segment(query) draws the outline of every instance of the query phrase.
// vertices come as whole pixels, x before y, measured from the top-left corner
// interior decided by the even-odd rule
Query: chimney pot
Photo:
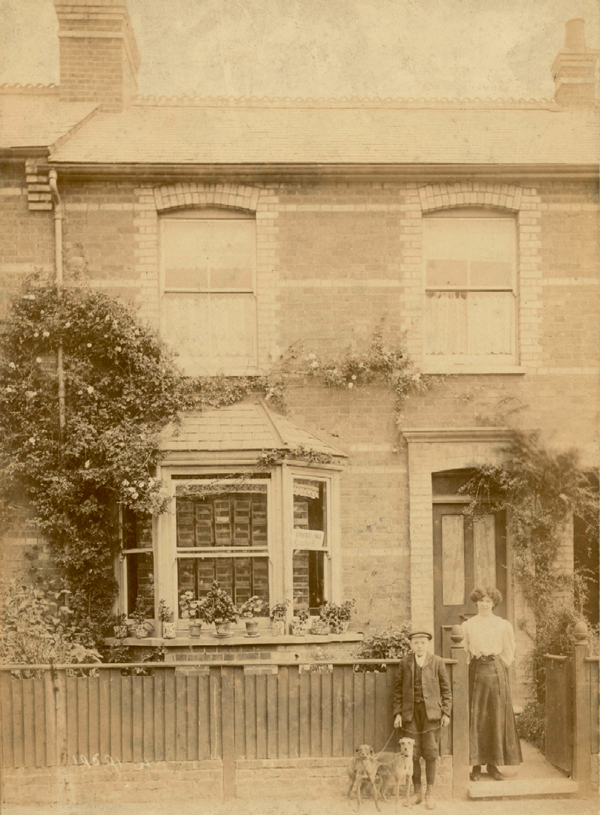
[[[566,22],[565,27],[565,48],[572,51],[581,52],[585,52],[586,48],[585,39],[585,21],[581,18],[575,18]]]

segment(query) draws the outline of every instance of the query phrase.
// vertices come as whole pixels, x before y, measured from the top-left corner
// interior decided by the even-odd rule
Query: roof
[[[52,163],[133,164],[405,164],[598,164],[600,152],[599,110],[565,109],[549,105],[515,107],[465,106],[428,103],[392,106],[350,102],[344,106],[332,104],[298,106],[263,104],[199,104],[134,104],[121,113],[96,113],[51,154]]]
[[[0,149],[29,148],[47,148],[54,145],[90,115],[97,106],[94,102],[61,102],[56,94],[51,92],[35,93],[0,93]]]
[[[269,410],[263,402],[239,403],[219,409],[181,413],[179,423],[171,423],[163,430],[160,449],[164,451],[213,451],[257,451],[279,449],[294,449],[300,446],[337,457],[347,457],[344,453],[295,424],[288,418]]]

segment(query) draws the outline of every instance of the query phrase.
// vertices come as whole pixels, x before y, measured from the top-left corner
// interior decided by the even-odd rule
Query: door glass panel
[[[496,548],[495,515],[485,515],[474,519],[473,528],[474,560],[474,573],[475,587],[496,586]]]
[[[464,544],[464,516],[456,514],[452,515],[442,515],[442,543],[443,605],[462,605],[465,601],[465,567]]]

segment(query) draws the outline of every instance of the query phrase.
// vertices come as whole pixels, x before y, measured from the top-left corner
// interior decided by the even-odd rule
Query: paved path
[[[65,806],[23,807],[12,806],[2,808],[2,815],[183,815],[271,815],[353,815],[356,806],[351,807],[344,801],[328,799],[304,803],[280,800],[248,802],[236,801],[229,804],[214,804],[201,802],[181,804],[125,804]],[[526,801],[463,802],[438,801],[435,815],[598,815],[599,808],[598,802],[569,799],[559,800],[537,799]],[[376,815],[376,810],[372,801],[365,801],[360,809],[361,815]],[[425,815],[428,811],[421,805],[407,810],[400,807],[399,814],[409,812],[413,815]],[[394,803],[383,803],[381,815],[395,815]]]

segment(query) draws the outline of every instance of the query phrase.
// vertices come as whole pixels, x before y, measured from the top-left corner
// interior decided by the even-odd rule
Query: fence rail
[[[222,759],[230,751],[235,759],[339,757],[352,755],[357,744],[368,743],[380,750],[388,743],[393,726],[393,693],[398,661],[364,660],[361,664],[386,665],[385,672],[356,671],[352,662],[333,659],[305,671],[304,666],[247,661],[240,663],[166,663],[84,666],[95,669],[90,676],[72,676],[82,665],[51,669],[41,666],[9,666],[0,671],[4,767],[43,767],[85,762],[105,763],[115,760],[126,762],[188,761]],[[441,754],[452,754],[452,730],[444,728]],[[149,671],[149,675],[123,675],[123,670],[138,667]],[[448,659],[450,678],[456,662]]]

